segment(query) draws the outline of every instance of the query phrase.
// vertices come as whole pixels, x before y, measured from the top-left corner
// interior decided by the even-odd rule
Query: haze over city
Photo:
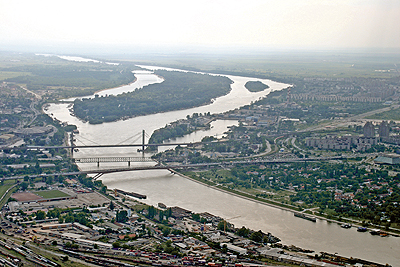
[[[310,266],[314,267],[357,266],[398,267],[400,262],[400,0],[198,0],[108,1],[0,0],[0,266],[17,266],[81,267],[88,266],[194,266],[235,267]]]
[[[95,1],[42,1],[0,0],[0,46],[9,48],[16,47],[35,47],[41,50],[74,47],[91,48],[106,52],[116,48],[128,51],[140,48],[154,51],[174,48],[182,51],[199,48],[212,50],[225,47],[238,50],[255,49],[338,49],[351,48],[400,49],[400,33],[398,25],[400,14],[400,0],[341,0],[337,1],[319,0],[260,0],[240,1],[216,0],[182,1],[178,0],[168,1],[125,1],[119,0],[111,2]]]

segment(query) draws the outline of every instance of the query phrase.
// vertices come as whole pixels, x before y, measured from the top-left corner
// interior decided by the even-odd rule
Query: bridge
[[[166,169],[175,174],[175,169],[181,169],[196,168],[216,166],[230,166],[240,164],[281,164],[285,163],[306,162],[321,161],[338,160],[349,159],[353,158],[360,157],[360,155],[355,155],[353,156],[339,156],[329,157],[307,158],[297,158],[277,159],[269,160],[265,159],[253,160],[231,161],[227,161],[207,163],[187,164],[183,164],[165,165],[159,164],[148,166],[124,167],[119,167],[99,169],[85,170],[75,172],[57,173],[34,175],[27,176],[30,178],[46,177],[63,176],[71,176],[85,174],[95,174],[94,178],[95,180],[99,178],[104,174],[120,172],[133,171],[155,170],[159,170]],[[1,180],[9,180],[22,179],[26,176],[15,176],[11,177],[1,178]],[[120,157],[121,160],[125,157]]]
[[[128,162],[129,167],[131,162],[154,162],[153,158],[147,157],[91,157],[89,158],[73,158],[74,163],[97,163],[98,168],[99,167],[101,162]]]
[[[232,161],[224,161],[212,163],[186,164],[170,165],[165,165],[168,169],[168,166],[171,168],[184,167],[186,168],[219,165],[226,165],[243,164],[256,163],[254,164],[263,163],[267,164],[278,163],[276,164],[283,163],[303,162],[312,161],[320,161],[337,160],[348,159],[352,158],[359,157],[359,156],[338,156],[328,157],[306,158],[282,158],[269,160],[267,159],[238,160]],[[157,161],[149,157],[95,157],[93,158],[74,158],[73,160],[77,163],[97,163],[98,167],[100,162],[128,162],[128,166],[130,166],[130,162],[154,162],[160,165]],[[149,168],[149,166],[143,168]]]
[[[199,142],[177,143],[162,143],[140,144],[120,144],[98,145],[76,145],[54,146],[31,146],[21,147],[21,149],[60,149],[91,148],[115,148],[136,147],[149,147],[170,146],[176,146],[180,145],[191,146],[201,144],[210,143],[225,142],[223,141],[215,141],[213,142]]]

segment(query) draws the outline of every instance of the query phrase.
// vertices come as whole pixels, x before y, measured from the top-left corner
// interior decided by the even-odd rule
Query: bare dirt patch
[[[10,196],[15,199],[19,202],[23,202],[34,201],[38,200],[43,199],[43,198],[37,195],[30,192],[23,192],[19,193],[15,193]]]

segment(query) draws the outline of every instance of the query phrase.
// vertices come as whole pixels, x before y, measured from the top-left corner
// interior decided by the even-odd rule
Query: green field
[[[41,191],[33,192],[36,194],[46,199],[57,198],[61,197],[65,197],[69,196],[69,195],[65,193],[58,190],[52,190],[48,191]]]
[[[13,184],[6,184],[1,186],[0,187],[0,198],[2,197],[11,186],[13,186]],[[0,208],[3,207],[3,206],[7,201],[9,197],[16,189],[15,188],[11,190],[10,190],[7,195],[7,196],[4,197],[0,202]]]
[[[146,61],[141,63],[184,69],[226,74],[279,79],[312,77],[335,78],[361,77],[372,78],[392,78],[398,75],[396,71],[381,72],[375,70],[390,70],[394,68],[395,64],[399,65],[400,55],[396,53],[371,53],[359,51],[319,51],[275,52],[259,51],[252,54],[234,54],[222,53],[218,56],[210,54],[186,55],[185,56],[177,55],[173,57],[148,57]],[[131,60],[127,57],[117,59],[120,60]]]
[[[3,80],[10,78],[12,78],[20,76],[25,76],[31,74],[27,72],[16,72],[4,71],[0,71],[0,81]]]
[[[13,185],[10,184],[8,185],[6,185],[0,186],[0,198],[7,190],[7,189],[11,187]]]
[[[393,120],[400,121],[400,113],[399,109],[394,109],[392,110],[376,114],[372,116],[368,117],[369,118],[367,119],[389,120],[387,121]]]

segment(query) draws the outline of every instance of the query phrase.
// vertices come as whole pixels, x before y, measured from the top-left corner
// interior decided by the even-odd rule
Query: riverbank
[[[204,182],[185,175],[175,170],[171,169],[168,170],[175,174],[176,174],[184,178],[200,184],[213,189],[235,196],[261,204],[267,205],[276,208],[292,212],[298,212],[301,210],[297,209],[291,208],[268,202],[264,201],[262,201],[252,198],[249,196],[242,195],[238,192],[235,190],[237,192],[233,192],[228,190],[224,188],[218,187],[218,185],[214,185],[208,184]]]
[[[221,187],[216,184],[207,183],[207,181],[204,181],[190,177],[172,169],[168,169],[173,173],[178,175],[184,178],[202,185],[234,196],[260,204],[287,211],[292,212],[293,214],[301,212],[302,210],[294,206],[287,204],[273,203],[265,199],[260,200],[255,197],[243,192],[239,192],[236,190]],[[342,221],[331,219],[325,217],[320,215],[316,215],[313,213],[304,213],[307,215],[311,215],[317,219],[326,221],[330,223],[335,223],[340,225],[342,224],[349,223],[356,224],[352,226],[355,227],[362,226],[362,222],[355,220],[347,218],[342,218]],[[400,237],[396,229],[384,229],[387,233],[395,237]],[[370,230],[378,228],[380,229],[383,228],[377,225],[374,225],[366,229]]]
[[[118,86],[111,88],[102,89],[98,91],[97,91],[92,95],[95,95],[102,92],[110,90],[112,90],[125,86],[130,86],[136,82],[137,82],[138,78],[134,75],[135,79],[131,82],[127,84]],[[140,88],[136,88],[135,90],[136,90]]]

